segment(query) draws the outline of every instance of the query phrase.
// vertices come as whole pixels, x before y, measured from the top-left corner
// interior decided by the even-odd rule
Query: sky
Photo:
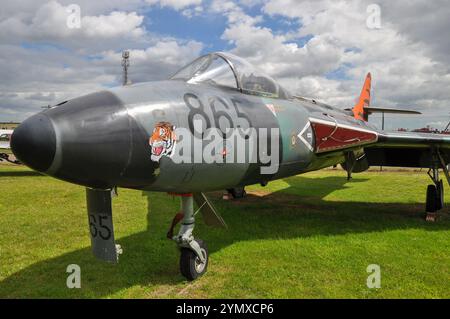
[[[121,51],[127,49],[131,52],[129,76],[133,83],[166,79],[178,69],[200,55],[215,51],[229,51],[248,60],[273,77],[294,94],[313,98],[340,108],[352,107],[361,90],[365,75],[370,71],[372,75],[372,106],[421,110],[423,116],[386,115],[386,128],[392,130],[402,127],[410,129],[429,125],[442,130],[450,120],[450,36],[450,3],[445,0],[356,1],[336,0],[100,0],[16,0],[3,3],[0,16],[0,121],[21,121],[39,111],[46,105],[54,105],[64,100],[122,84]],[[375,114],[370,121],[379,126],[382,120]]]

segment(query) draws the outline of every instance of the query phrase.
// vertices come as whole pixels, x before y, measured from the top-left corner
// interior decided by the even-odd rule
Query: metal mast
[[[447,132],[448,131],[450,126],[450,122],[449,122],[443,131],[443,132]]]
[[[130,65],[129,59],[130,53],[128,50],[126,50],[122,52],[122,58],[123,76],[123,84],[124,86],[129,84],[128,75],[128,69]]]

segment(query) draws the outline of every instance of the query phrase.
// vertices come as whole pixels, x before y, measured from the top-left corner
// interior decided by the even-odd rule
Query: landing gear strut
[[[178,234],[172,238],[177,244],[181,251],[180,262],[180,270],[182,275],[187,279],[191,281],[196,279],[204,274],[207,270],[209,254],[206,244],[201,239],[194,239],[193,232],[195,225],[195,215],[193,207],[193,198],[192,194],[184,194],[180,196],[181,202],[181,213],[183,216],[180,229]]]

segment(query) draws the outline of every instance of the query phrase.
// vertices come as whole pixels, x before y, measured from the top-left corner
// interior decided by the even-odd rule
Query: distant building
[[[448,130],[442,130],[442,131],[433,128],[428,125],[427,127],[416,129],[410,130],[413,132],[426,133],[445,134],[450,135],[450,131]],[[398,131],[401,132],[407,132],[408,130],[404,128],[398,128]]]
[[[428,124],[426,127],[417,129],[414,129],[413,132],[430,133],[439,133],[439,130],[431,128]]]
[[[9,130],[14,129],[21,123],[15,122],[0,122],[0,129],[4,129]]]

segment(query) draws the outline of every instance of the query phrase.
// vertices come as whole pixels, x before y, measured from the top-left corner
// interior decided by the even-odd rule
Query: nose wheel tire
[[[203,275],[207,271],[208,261],[209,256],[207,247],[205,243],[201,240],[196,240],[200,247],[205,260],[203,263],[200,259],[195,253],[194,251],[188,248],[181,248],[180,265],[180,269],[181,273],[187,280],[192,281]]]

